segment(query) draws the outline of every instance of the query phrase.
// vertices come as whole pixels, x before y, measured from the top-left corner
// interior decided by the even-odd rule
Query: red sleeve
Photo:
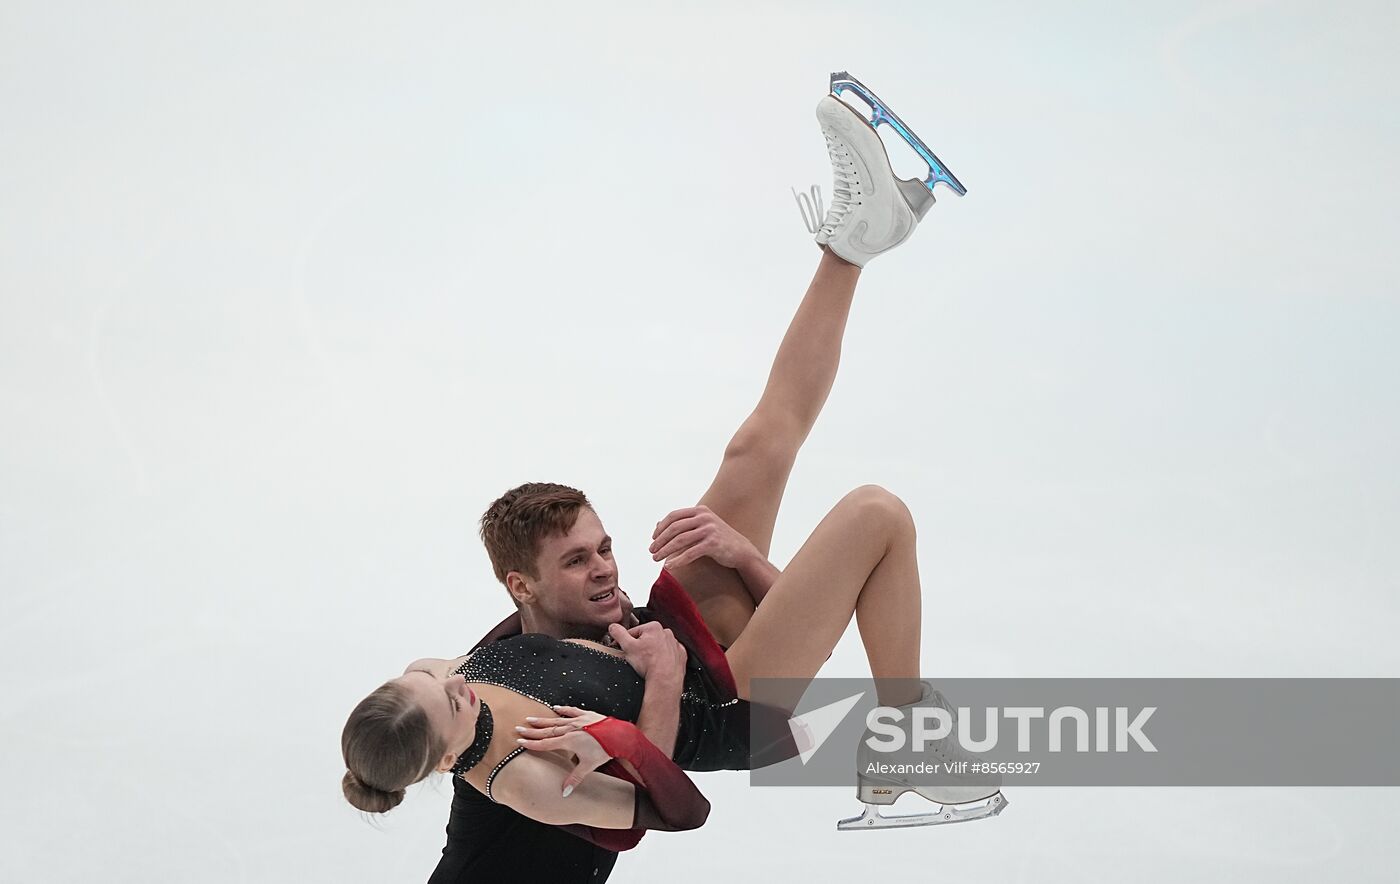
[[[633,828],[624,830],[575,825],[566,827],[573,833],[609,850],[620,851],[635,847],[647,829],[674,831],[698,828],[706,821],[711,806],[687,775],[658,749],[632,724],[611,717],[583,728],[615,759],[628,761],[640,776],[640,782],[620,765],[611,762],[599,770],[634,783],[637,788]]]
[[[639,829],[607,829],[578,824],[570,824],[561,827],[573,834],[607,850],[618,852],[629,850],[638,844],[645,832]]]

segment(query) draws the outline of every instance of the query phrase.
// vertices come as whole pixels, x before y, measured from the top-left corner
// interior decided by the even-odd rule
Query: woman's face
[[[449,770],[458,756],[474,742],[477,719],[480,711],[480,701],[461,675],[438,676],[424,669],[409,669],[399,680],[426,714],[435,733],[443,738],[445,747],[444,757],[437,767],[438,770]]]

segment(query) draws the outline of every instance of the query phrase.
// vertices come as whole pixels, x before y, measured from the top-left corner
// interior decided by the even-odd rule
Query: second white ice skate
[[[836,828],[845,831],[937,825],[988,818],[998,815],[1009,803],[1001,791],[1000,774],[977,773],[973,767],[980,759],[962,748],[958,741],[956,715],[945,697],[925,681],[920,701],[896,708],[903,710],[938,707],[945,709],[954,722],[954,732],[942,739],[929,741],[925,754],[927,761],[941,765],[948,772],[939,776],[936,783],[918,782],[916,777],[872,772],[872,768],[890,756],[876,751],[863,739],[857,749],[857,798],[866,806],[861,815],[839,821]],[[882,814],[880,808],[892,806],[903,793],[911,791],[940,806],[938,810],[907,814]]]
[[[873,785],[868,789],[863,783],[858,796],[865,802],[865,808],[859,816],[843,819],[837,822],[837,830],[848,831],[937,825],[988,818],[999,814],[1009,802],[999,790],[979,800],[956,802],[936,796],[937,790],[915,786],[892,787]],[[941,806],[939,810],[904,814],[883,814],[879,808],[892,804],[905,791],[913,791]]]

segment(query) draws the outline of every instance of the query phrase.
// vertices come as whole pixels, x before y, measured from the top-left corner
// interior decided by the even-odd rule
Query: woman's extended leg
[[[814,677],[855,615],[882,705],[899,705],[918,699],[921,595],[913,518],[901,500],[879,486],[862,486],[844,497],[821,522],[768,593],[747,626],[726,653],[741,697],[749,699],[751,678],[808,678]],[[809,592],[810,586],[821,586],[821,592]]]
[[[768,554],[778,510],[797,452],[809,434],[832,388],[839,362],[842,340],[860,269],[824,249],[817,271],[780,345],[760,401],[729,442],[715,479],[699,501],[751,541],[764,555]],[[705,558],[677,568],[674,573],[694,599],[713,636],[726,646],[734,642],[752,617],[756,606],[736,573]]]

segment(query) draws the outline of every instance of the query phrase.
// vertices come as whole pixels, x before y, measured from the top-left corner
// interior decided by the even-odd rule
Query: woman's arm
[[[562,795],[565,781],[575,766],[557,753],[524,753],[504,767],[494,780],[491,793],[495,799],[524,815],[543,823],[554,825],[580,824],[606,829],[631,829],[635,815],[636,787],[625,780],[610,776],[588,777],[574,788],[567,798]]]
[[[558,737],[524,740],[529,751],[505,767],[496,777],[492,792],[501,802],[538,821],[554,825],[579,826],[574,832],[612,850],[625,850],[635,845],[646,829],[674,831],[697,828],[707,820],[710,804],[686,775],[632,724],[561,706],[560,711],[591,723]],[[613,776],[586,776],[610,758],[626,763],[626,767],[614,765]],[[573,765],[553,749],[572,753],[579,760]]]

